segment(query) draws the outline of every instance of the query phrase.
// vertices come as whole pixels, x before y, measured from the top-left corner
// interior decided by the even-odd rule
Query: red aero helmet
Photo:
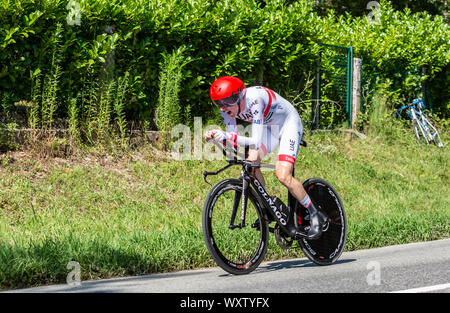
[[[210,98],[220,106],[231,106],[237,104],[238,100],[240,99],[240,95],[241,91],[246,88],[243,81],[236,77],[226,76],[220,78],[213,82],[210,88]]]

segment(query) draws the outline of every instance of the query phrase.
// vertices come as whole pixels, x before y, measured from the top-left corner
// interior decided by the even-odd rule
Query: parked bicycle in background
[[[416,137],[419,143],[429,144],[431,140],[437,147],[443,147],[443,143],[437,130],[430,121],[430,119],[426,117],[423,111],[426,108],[424,103],[421,98],[417,98],[410,104],[397,109],[397,114],[400,118],[402,111],[406,109],[409,117],[411,119],[415,134]]]

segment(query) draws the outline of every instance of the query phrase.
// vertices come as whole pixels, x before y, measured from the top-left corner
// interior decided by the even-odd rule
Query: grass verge
[[[9,289],[65,282],[69,271],[66,267],[69,261],[80,262],[82,280],[146,274],[211,266],[215,266],[204,244],[201,226],[201,217],[204,200],[211,187],[203,182],[201,173],[205,170],[219,169],[224,161],[171,161],[158,156],[150,149],[143,148],[122,158],[93,157],[34,159],[22,151],[1,155],[0,182],[0,288]],[[408,132],[397,140],[386,140],[382,137],[371,136],[364,140],[351,139],[345,134],[318,133],[307,136],[308,148],[302,148],[296,164],[297,177],[302,180],[311,177],[322,177],[333,184],[343,200],[348,220],[347,251],[389,245],[446,238],[450,236],[449,148],[423,147],[413,142],[413,134]],[[272,236],[265,260],[283,259],[303,256],[300,250],[282,251],[275,243]],[[286,189],[279,184],[273,172],[265,172],[269,194],[275,194],[286,200]],[[225,178],[240,176],[237,166],[211,179],[213,184]],[[448,144],[448,136],[443,134],[443,142]]]

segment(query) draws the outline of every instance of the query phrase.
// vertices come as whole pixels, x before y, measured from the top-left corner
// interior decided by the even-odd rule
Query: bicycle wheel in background
[[[414,130],[415,135],[417,140],[418,140],[419,144],[429,144],[429,141],[425,132],[424,127],[421,122],[415,119],[411,121],[413,122],[412,123]]]
[[[428,126],[427,130],[431,139],[431,141],[433,141],[435,145],[441,148],[442,146],[443,148],[443,144],[442,142],[439,134],[436,127],[431,122],[428,118],[425,118],[426,122],[427,122],[429,127]]]
[[[232,214],[233,205],[237,202],[237,212],[235,220],[232,224],[240,224],[241,209],[242,181],[237,179],[227,179],[215,185],[208,195],[204,206],[202,223],[205,242],[210,253],[217,264],[226,271],[232,274],[248,274],[257,268],[263,259],[267,250],[268,241],[269,237],[268,228],[262,209],[259,205],[253,190],[249,187],[246,215],[246,227],[230,229],[230,222]],[[260,229],[251,228],[251,224],[259,220]]]
[[[318,239],[310,240],[303,238],[298,241],[302,250],[311,261],[319,265],[329,265],[336,261],[344,250],[347,233],[347,224],[345,211],[341,201],[335,189],[325,180],[318,178],[311,178],[304,182],[303,185],[308,194],[313,200],[318,208],[327,214],[331,221],[325,226],[322,235]],[[309,225],[309,213],[300,205],[296,206],[301,209],[300,213],[301,223],[305,225]]]

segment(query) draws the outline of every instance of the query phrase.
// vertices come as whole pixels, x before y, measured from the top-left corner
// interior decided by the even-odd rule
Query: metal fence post
[[[316,79],[316,97],[315,102],[313,102],[311,115],[312,113],[311,125],[311,129],[314,130],[318,128],[319,128],[320,118],[320,109],[321,87],[321,58],[322,54],[323,53],[319,52],[319,57],[317,62]]]
[[[348,121],[348,127],[351,127],[352,123],[352,94],[353,66],[353,47],[348,47],[347,58],[347,93],[346,106],[346,110]]]

